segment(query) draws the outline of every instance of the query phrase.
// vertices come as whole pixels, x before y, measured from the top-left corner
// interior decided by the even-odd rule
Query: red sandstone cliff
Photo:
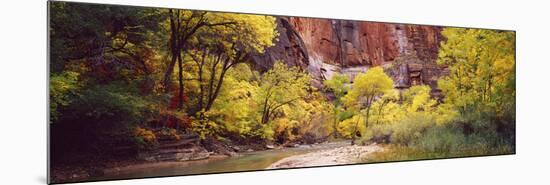
[[[405,88],[414,84],[428,84],[435,88],[435,82],[444,69],[435,65],[440,43],[444,39],[440,33],[443,28],[436,26],[428,26],[357,21],[288,17],[278,17],[278,25],[279,37],[275,46],[268,48],[264,54],[253,56],[258,69],[268,69],[276,60],[280,60],[292,66],[299,66],[303,69],[307,69],[318,80],[330,78],[331,74],[335,72],[347,73],[352,78],[356,73],[364,71],[373,66],[391,66],[387,71],[395,79],[397,88]]]

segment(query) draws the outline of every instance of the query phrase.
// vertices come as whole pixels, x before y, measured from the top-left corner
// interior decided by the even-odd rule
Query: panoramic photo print
[[[49,5],[49,183],[61,183],[279,169],[464,157],[515,154],[516,111],[515,31],[314,18],[265,15],[51,1]]]

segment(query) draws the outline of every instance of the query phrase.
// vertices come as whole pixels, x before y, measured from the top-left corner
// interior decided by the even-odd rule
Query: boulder
[[[267,144],[265,147],[265,148],[270,149],[274,149],[275,147],[275,146],[271,144]]]
[[[232,149],[236,152],[240,152],[241,150],[241,148],[237,146],[231,146]]]

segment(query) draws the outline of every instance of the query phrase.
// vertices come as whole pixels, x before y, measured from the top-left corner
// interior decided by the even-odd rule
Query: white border
[[[334,185],[371,184],[549,184],[547,166],[550,162],[549,141],[550,122],[548,118],[549,96],[549,43],[548,4],[543,1],[536,2],[522,1],[505,1],[455,0],[451,1],[431,0],[378,0],[374,1],[350,0],[327,1],[287,0],[176,0],[92,0],[86,1],[78,0],[84,2],[109,3],[135,5],[259,13],[315,17],[321,17],[407,23],[517,30],[517,155],[428,161],[288,170],[163,178],[101,182],[92,184],[248,184],[330,184]],[[0,38],[0,122],[2,126],[0,130],[0,184],[45,184],[46,174],[46,63],[46,2],[42,0],[12,0],[1,2],[0,9],[1,29]]]

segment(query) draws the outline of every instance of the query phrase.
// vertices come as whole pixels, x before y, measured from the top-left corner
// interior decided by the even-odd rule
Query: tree
[[[446,77],[441,79],[438,84],[443,91],[446,102],[451,103],[457,106],[463,114],[470,108],[479,111],[485,106],[492,107],[496,114],[502,115],[507,106],[509,106],[515,96],[515,85],[509,85],[514,83],[515,79],[514,71],[515,69],[515,33],[491,30],[475,29],[453,28],[447,28],[442,33],[448,40],[442,45],[437,63],[449,66],[450,74]]]
[[[478,132],[497,132],[504,135],[507,142],[514,142],[515,132],[515,32],[479,29],[447,28],[442,33],[448,40],[442,44],[437,62],[443,65],[447,65],[449,69],[449,75],[439,80],[438,85],[442,90],[444,97],[445,106],[456,110],[462,119],[457,122]]]
[[[52,73],[59,73],[71,66],[79,65],[84,66],[89,69],[75,72],[86,72],[90,74],[98,74],[93,76],[100,81],[113,80],[121,75],[114,69],[126,69],[138,74],[143,73],[147,74],[151,73],[148,62],[151,56],[152,48],[147,38],[150,33],[159,30],[158,22],[161,17],[157,9],[145,9],[130,7],[86,4],[86,5],[59,2],[51,4],[51,22],[50,26],[51,54]]]
[[[437,103],[433,98],[432,100],[430,93],[431,89],[429,86],[425,85],[420,85],[416,86],[413,86],[405,91],[403,92],[402,99],[402,106],[404,107],[404,111],[408,113],[421,112],[433,112]]]
[[[209,112],[210,119],[221,125],[221,134],[234,138],[234,136],[238,136],[242,138],[247,138],[262,135],[254,128],[257,128],[257,122],[254,121],[258,107],[254,100],[254,98],[257,94],[259,87],[253,76],[257,75],[249,68],[248,64],[242,63],[229,70],[226,78],[224,78],[224,86],[221,90],[218,99]]]
[[[342,121],[339,126],[340,132],[344,137],[351,138],[352,140],[352,145],[355,144],[355,140],[358,134],[361,135],[367,132],[367,130],[364,124],[361,124],[361,122],[364,122],[365,117],[358,114],[359,115],[352,116],[354,117]]]
[[[365,128],[368,128],[369,124],[369,117],[371,113],[371,108],[374,102],[375,101],[389,91],[393,90],[393,82],[391,78],[383,72],[383,68],[379,67],[375,67],[370,69],[365,73],[361,73],[356,76],[353,82],[353,85],[351,89],[348,94],[343,97],[342,100],[347,107],[353,108],[362,112],[365,116]],[[355,135],[354,133],[352,140],[352,144],[354,145]]]
[[[209,21],[216,22],[224,21],[232,23],[200,30],[193,38],[192,45],[189,52],[191,58],[198,70],[197,79],[199,83],[198,102],[194,113],[199,112],[198,119],[202,119],[203,113],[209,111],[214,104],[223,86],[224,79],[229,69],[248,60],[248,56],[252,53],[263,53],[265,48],[273,45],[273,41],[277,35],[275,17],[265,16],[239,14],[213,13],[209,18]]]
[[[75,92],[77,88],[78,73],[72,72],[65,72],[58,75],[52,75],[50,78],[50,84],[49,88],[50,98],[50,122],[56,121],[62,115],[58,109],[59,108],[67,106],[71,103],[74,95],[74,90]]]
[[[349,87],[347,86],[350,81],[347,75],[338,73],[331,78],[332,79],[326,80],[322,83],[325,85],[325,88],[333,93],[335,97],[335,101],[339,104],[341,103],[340,98],[344,96],[348,91]]]
[[[341,74],[337,73],[339,74],[334,75],[331,79],[324,81],[323,84],[324,84],[326,89],[334,94],[333,107],[333,115],[338,115],[341,111],[342,109],[341,104],[341,98],[346,94],[349,89],[350,88],[346,85],[349,83],[349,79],[347,75]],[[336,138],[338,138],[338,123],[339,121],[337,116],[334,116],[333,125],[333,130],[332,135]]]
[[[178,82],[179,86],[178,93],[178,107],[183,109],[183,90],[184,86],[183,61],[185,57],[181,56],[187,53],[184,51],[190,48],[189,41],[194,36],[202,29],[212,29],[217,26],[227,26],[236,24],[236,22],[221,20],[216,18],[217,14],[203,11],[177,10],[169,9],[167,13],[169,18],[169,31],[170,29],[169,45],[171,58],[164,75],[163,85],[166,93],[170,91],[171,80],[173,71],[176,63],[178,64]]]
[[[260,122],[263,124],[268,124],[277,114],[278,109],[286,105],[292,104],[296,101],[303,99],[308,95],[308,88],[310,88],[310,84],[311,78],[308,74],[300,72],[300,69],[296,67],[286,67],[285,64],[278,62],[274,64],[272,69],[263,74],[260,81],[260,89],[258,99],[261,109],[261,118]]]
[[[379,100],[374,102],[371,109],[373,109],[372,114],[373,114],[373,118],[375,118],[375,124],[390,123],[395,120],[397,109],[401,107],[397,103],[399,100],[399,93],[395,90],[391,91],[388,91],[385,95],[381,96]]]

